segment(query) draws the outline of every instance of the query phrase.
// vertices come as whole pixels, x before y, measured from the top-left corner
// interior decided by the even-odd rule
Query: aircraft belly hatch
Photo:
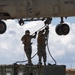
[[[54,16],[58,16],[60,13],[60,7],[59,3],[60,5],[59,0],[52,0],[53,8],[53,12]]]

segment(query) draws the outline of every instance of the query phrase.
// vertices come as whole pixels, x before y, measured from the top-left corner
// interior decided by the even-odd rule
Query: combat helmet
[[[27,30],[26,29],[25,34],[30,34],[30,32],[31,31]]]

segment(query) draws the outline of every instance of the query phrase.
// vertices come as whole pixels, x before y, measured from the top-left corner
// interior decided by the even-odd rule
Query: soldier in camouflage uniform
[[[25,35],[21,38],[21,42],[22,40],[24,45],[24,50],[28,59],[28,64],[32,64],[31,57],[32,51],[32,47],[31,44],[32,46],[31,40],[32,38],[36,38],[36,36],[37,32],[36,31],[34,36],[32,35],[30,35],[30,31],[28,30],[26,30]]]
[[[38,46],[37,50],[38,49],[37,55],[38,53],[39,61],[38,65],[42,65],[42,64],[41,60],[43,56],[44,65],[46,65],[46,46],[48,38],[49,31],[49,27],[47,25],[46,28],[44,30],[40,31],[39,30],[37,42],[38,43],[37,48]]]

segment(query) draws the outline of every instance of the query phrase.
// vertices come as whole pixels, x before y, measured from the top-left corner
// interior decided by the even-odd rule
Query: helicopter
[[[51,23],[52,17],[60,17],[61,19],[60,23],[56,26],[55,30],[58,35],[66,35],[68,34],[70,30],[69,25],[65,23],[63,19],[64,17],[66,18],[71,16],[75,16],[75,0],[0,0],[0,34],[6,33],[5,32],[7,28],[6,23],[3,21],[1,20],[15,19],[19,19],[19,24],[22,26],[23,25],[25,21],[35,21],[40,20],[45,21],[46,25],[47,24]]]

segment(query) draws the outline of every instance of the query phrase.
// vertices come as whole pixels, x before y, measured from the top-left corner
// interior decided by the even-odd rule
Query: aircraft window
[[[11,73],[9,72],[7,72],[6,75],[11,75]]]
[[[18,75],[23,75],[23,72],[18,72]]]

